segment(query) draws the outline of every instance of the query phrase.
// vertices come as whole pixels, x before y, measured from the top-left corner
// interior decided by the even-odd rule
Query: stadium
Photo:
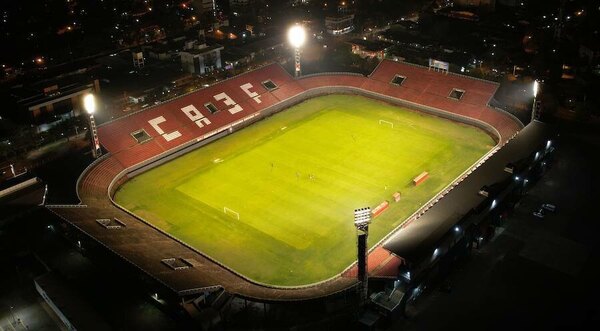
[[[352,291],[357,287],[356,232],[353,222],[353,209],[369,207],[382,212],[374,215],[369,236],[368,274],[371,279],[395,280],[424,278],[439,257],[463,240],[469,243],[481,233],[461,223],[477,205],[496,203],[493,192],[478,195],[486,184],[512,180],[513,175],[503,172],[507,164],[528,158],[538,150],[544,151],[548,134],[542,124],[536,121],[526,127],[513,115],[489,106],[499,84],[401,62],[385,60],[368,76],[349,73],[323,73],[294,78],[278,64],[271,64],[177,98],[105,123],[98,128],[98,137],[106,153],[85,169],[77,182],[78,205],[46,206],[86,239],[115,254],[155,283],[157,290],[183,301],[217,292],[263,302],[310,300]]]

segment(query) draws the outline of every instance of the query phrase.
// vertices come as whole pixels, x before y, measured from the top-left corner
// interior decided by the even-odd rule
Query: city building
[[[216,5],[215,0],[194,0],[193,2],[195,7],[200,11],[202,15],[209,13],[214,14],[214,13],[216,9]]]
[[[334,35],[342,35],[350,32],[354,30],[354,14],[349,14],[347,15],[343,15],[327,16],[325,19],[325,24],[327,33]]]
[[[256,12],[256,0],[229,0],[230,10],[233,16],[245,16],[254,15]]]
[[[39,131],[45,131],[63,120],[80,115],[83,111],[83,104],[82,100],[83,96],[89,93],[98,93],[100,90],[99,80],[87,81],[70,80],[55,80],[28,86],[23,85],[11,91],[19,113],[10,115],[20,121],[36,125]]]
[[[208,73],[221,68],[222,67],[221,56],[220,52],[225,48],[218,44],[209,46],[205,44],[197,44],[192,47],[184,50],[179,53],[180,55],[182,66],[185,72],[191,73],[202,74]]]

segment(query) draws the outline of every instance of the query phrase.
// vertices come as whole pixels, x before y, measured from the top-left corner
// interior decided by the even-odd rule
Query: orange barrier
[[[389,203],[388,201],[384,201],[372,210],[372,214],[373,218],[377,217],[378,216],[382,213],[389,207]]]
[[[415,186],[417,186],[419,185],[427,179],[429,175],[428,172],[425,171],[413,179],[413,182]]]

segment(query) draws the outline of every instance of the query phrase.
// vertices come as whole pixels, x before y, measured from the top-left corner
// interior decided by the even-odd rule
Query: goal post
[[[379,125],[383,125],[388,126],[392,128],[394,128],[394,123],[392,122],[380,119],[379,121]]]
[[[238,220],[240,219],[239,213],[229,208],[225,207],[224,206],[223,211],[225,214]]]

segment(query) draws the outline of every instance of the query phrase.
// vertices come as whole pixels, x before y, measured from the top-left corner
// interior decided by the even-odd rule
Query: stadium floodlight
[[[95,97],[93,94],[89,93],[90,94],[86,94],[83,99],[84,107],[84,108],[88,114],[92,114],[95,112],[96,108],[96,104]]]
[[[354,214],[354,223],[357,229],[363,231],[367,228],[371,221],[371,211],[370,207],[367,207],[363,208],[355,209]]]
[[[354,223],[358,231],[357,233],[358,237],[357,246],[358,259],[357,264],[358,269],[357,278],[360,284],[357,288],[360,294],[360,299],[361,305],[366,304],[368,297],[368,247],[367,249],[368,228],[371,221],[371,207],[365,207],[354,210]]]
[[[94,94],[88,92],[83,98],[83,105],[85,110],[89,115],[92,143],[92,154],[94,158],[101,157],[102,153],[97,132],[96,123],[95,124],[94,114],[96,110],[96,102]]]
[[[306,33],[304,29],[301,25],[296,25],[292,27],[291,27],[288,32],[288,39],[291,45],[295,48],[299,48],[303,46],[306,39]]]
[[[306,40],[306,32],[304,28],[300,25],[296,24],[288,30],[288,40],[292,47],[294,47],[295,55],[294,53],[295,65],[295,76],[298,77],[302,74],[301,73],[300,54],[301,48],[304,44]]]

